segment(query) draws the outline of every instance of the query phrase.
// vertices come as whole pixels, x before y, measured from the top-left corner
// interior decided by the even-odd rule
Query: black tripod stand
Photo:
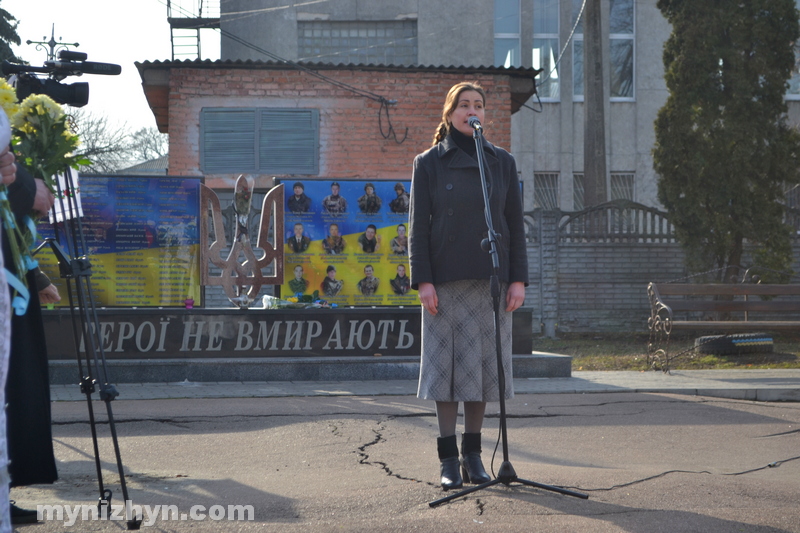
[[[469,488],[429,503],[429,506],[433,507],[500,483],[510,486],[513,482],[583,499],[588,499],[588,495],[558,487],[518,478],[509,458],[507,433],[505,397],[506,382],[502,360],[502,343],[500,325],[500,287],[498,275],[499,269],[499,259],[497,249],[498,234],[495,233],[492,221],[487,184],[484,169],[482,139],[482,126],[476,117],[470,117],[469,123],[474,129],[473,137],[475,141],[484,201],[484,209],[488,232],[488,237],[482,243],[482,248],[490,254],[493,266],[493,273],[490,279],[490,287],[494,310],[496,351],[500,397],[500,425],[503,455],[503,461],[495,479]]]
[[[71,171],[68,167],[64,173],[64,184],[56,180],[57,206],[63,216],[63,221],[59,223],[57,214],[53,227],[55,238],[46,240],[36,251],[49,244],[57,259],[61,277],[66,279],[69,305],[73,329],[73,338],[80,376],[80,390],[86,397],[99,487],[98,516],[110,516],[112,491],[104,487],[99,451],[96,424],[91,396],[99,386],[99,398],[105,403],[126,512],[127,527],[131,530],[139,530],[141,517],[128,516],[129,499],[111,403],[120,393],[109,383],[99,321],[90,279],[92,273],[81,219],[77,194],[78,188]],[[66,242],[68,253],[64,252],[58,241]],[[85,353],[84,361],[80,360],[82,345]]]

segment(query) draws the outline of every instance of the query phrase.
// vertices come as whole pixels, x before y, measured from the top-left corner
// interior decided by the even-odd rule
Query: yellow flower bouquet
[[[0,105],[10,120],[17,112],[19,108],[19,105],[17,101],[16,90],[7,83],[5,79],[0,78]]]
[[[14,149],[18,164],[24,167],[36,178],[42,179],[51,191],[55,193],[55,175],[62,173],[69,167],[75,168],[92,163],[87,158],[74,152],[80,144],[79,139],[69,128],[69,118],[58,104],[46,95],[32,94],[18,104],[16,92],[5,80],[0,78],[0,106],[8,117],[11,128],[11,143]],[[14,289],[13,305],[17,314],[24,314],[30,295],[25,279],[25,273],[36,266],[30,251],[35,237],[35,222],[28,216],[23,224],[18,223],[9,204],[6,186],[0,183],[0,217],[9,245],[12,257],[6,258],[15,273],[8,272],[7,279]]]
[[[17,111],[11,118],[11,123],[14,133],[12,141],[20,163],[37,178],[42,179],[55,194],[54,176],[65,171],[69,167],[76,168],[91,163],[85,156],[74,153],[80,143],[78,136],[70,130],[68,117],[59,104],[46,95],[32,94],[21,102]]]

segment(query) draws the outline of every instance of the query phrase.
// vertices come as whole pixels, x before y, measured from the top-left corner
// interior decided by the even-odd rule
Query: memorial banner
[[[359,306],[418,305],[417,293],[410,288],[407,231],[410,182],[350,180],[304,180],[285,183],[285,251],[284,262],[287,282],[279,287],[282,299],[318,292],[319,298],[338,305]]]
[[[198,231],[199,187],[201,180],[196,178],[140,177],[117,176],[111,177],[82,176],[80,181],[83,212],[81,223],[92,268],[91,284],[96,306],[185,306],[188,298],[200,304],[199,237]],[[62,297],[61,305],[68,305],[65,280],[61,279],[55,256],[47,249],[43,249],[36,257],[42,269],[58,287]],[[54,226],[41,222],[38,227],[39,239],[54,238]],[[60,230],[61,245],[67,252],[67,247]]]

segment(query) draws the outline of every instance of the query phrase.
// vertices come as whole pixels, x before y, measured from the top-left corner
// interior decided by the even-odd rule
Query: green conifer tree
[[[15,17],[0,7],[0,62],[7,60],[16,63],[21,61],[13,52],[11,48],[11,44],[19,45],[21,42],[19,35],[17,33],[17,27],[18,23]]]
[[[730,281],[745,256],[745,242],[753,246],[753,263],[778,271],[789,271],[791,266],[790,227],[784,223],[783,184],[800,182],[800,134],[787,124],[785,95],[795,62],[794,47],[800,33],[794,0],[658,0],[658,7],[673,27],[664,49],[665,79],[670,94],[655,123],[654,167],[659,176],[658,194],[676,228],[677,238],[686,251],[687,265],[693,272],[720,268],[719,281]]]

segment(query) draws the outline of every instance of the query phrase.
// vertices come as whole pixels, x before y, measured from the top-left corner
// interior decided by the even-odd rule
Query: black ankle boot
[[[441,485],[445,490],[462,488],[463,484],[462,478],[459,471],[458,449],[455,435],[447,437],[441,437],[437,439],[438,454],[441,464]]]
[[[26,524],[38,522],[37,510],[32,510],[24,509],[16,506],[14,501],[10,501],[9,506],[9,511],[11,523],[15,525],[20,524]]]
[[[492,480],[485,470],[480,457],[481,451],[481,433],[462,433],[461,464],[461,469],[464,482],[468,483],[481,484]]]

